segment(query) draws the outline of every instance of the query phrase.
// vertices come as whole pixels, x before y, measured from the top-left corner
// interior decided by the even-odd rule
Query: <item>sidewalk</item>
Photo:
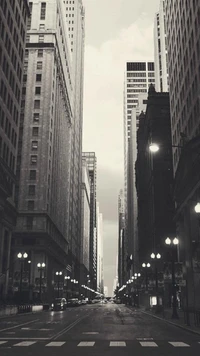
[[[145,310],[145,308],[144,307],[140,307],[140,311],[143,313],[150,315],[155,318],[159,319],[183,329],[191,332],[200,335],[200,325],[198,326],[195,325],[194,318],[194,314],[192,313],[190,313],[190,326],[187,325],[184,318],[184,313],[182,310],[178,309],[177,311],[179,318],[180,319],[173,319],[171,318],[172,314],[172,310],[171,308],[163,310],[165,311],[158,314],[155,314],[155,311],[149,310]]]

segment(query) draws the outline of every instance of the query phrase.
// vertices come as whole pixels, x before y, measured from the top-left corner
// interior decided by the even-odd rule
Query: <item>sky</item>
[[[91,151],[96,153],[97,161],[97,200],[100,204],[100,211],[103,215],[104,253],[104,284],[108,287],[109,295],[112,295],[113,283],[116,276],[116,263],[118,236],[118,198],[119,190],[124,186],[123,177],[123,91],[125,65],[126,61],[154,60],[153,27],[154,17],[159,8],[159,0],[82,0],[85,8],[85,57],[84,80],[84,102],[83,125],[83,151]]]

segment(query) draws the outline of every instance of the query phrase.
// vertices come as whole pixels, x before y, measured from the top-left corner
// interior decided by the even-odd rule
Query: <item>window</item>
[[[42,61],[38,61],[37,64],[37,69],[42,69]]]
[[[27,217],[26,220],[26,225],[28,230],[32,230],[33,226],[33,217]]]
[[[38,57],[43,57],[43,51],[44,50],[40,49],[38,51]]]
[[[43,20],[45,20],[46,12],[46,2],[42,2],[41,5],[40,19]]]
[[[38,123],[39,121],[39,113],[34,113],[33,118],[33,123]]]
[[[37,163],[37,155],[31,155],[31,165],[36,165]]]
[[[44,42],[44,35],[39,35],[38,38],[38,42]]]
[[[44,30],[45,28],[45,24],[40,24],[39,26],[39,30]]]
[[[29,188],[28,190],[28,194],[33,196],[34,194],[35,196],[35,185],[29,185],[28,189]]]
[[[37,150],[38,148],[38,141],[32,141],[32,150]]]
[[[29,200],[28,203],[28,210],[34,210],[34,201],[33,200]]]
[[[36,180],[36,170],[30,170],[29,177],[30,180]]]
[[[34,100],[34,109],[40,109],[40,100]]]
[[[36,74],[36,81],[39,82],[40,81],[41,83],[42,75],[43,74]]]
[[[35,87],[35,93],[36,95],[40,95],[41,93],[41,87]]]
[[[37,127],[33,127],[32,130],[32,135],[34,136],[38,136],[39,132],[39,128]]]

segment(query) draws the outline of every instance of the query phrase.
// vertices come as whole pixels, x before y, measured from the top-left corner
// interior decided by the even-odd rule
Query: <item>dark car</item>
[[[65,298],[56,298],[52,304],[51,306],[51,310],[66,310],[67,304],[67,302]]]
[[[78,300],[78,298],[71,298],[73,299],[68,299],[68,306],[71,307],[78,306],[79,305]]]

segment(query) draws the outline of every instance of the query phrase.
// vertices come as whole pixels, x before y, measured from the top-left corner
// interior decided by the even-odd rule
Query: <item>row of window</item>
[[[5,143],[7,142],[3,142],[1,135],[0,138],[0,155],[8,166],[10,167],[13,172],[15,168],[15,157],[12,152],[13,151],[9,150],[9,146]]]

